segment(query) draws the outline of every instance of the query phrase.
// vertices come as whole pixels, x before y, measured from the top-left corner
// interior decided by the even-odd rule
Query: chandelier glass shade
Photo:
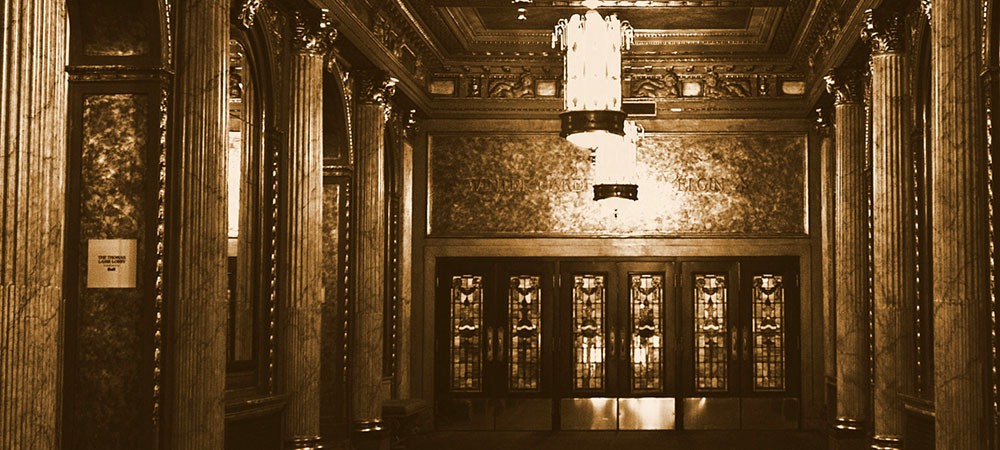
[[[611,146],[621,142],[626,114],[621,111],[621,56],[623,48],[629,50],[634,39],[634,30],[627,21],[621,21],[613,14],[605,18],[594,9],[599,2],[589,1],[584,4],[590,9],[583,15],[575,14],[569,19],[561,19],[555,27],[552,37],[552,47],[565,51],[564,76],[564,112],[560,115],[562,124],[561,135],[574,144],[583,148],[596,149],[602,146]]]
[[[617,142],[613,145],[603,145],[594,149],[594,200],[601,200],[614,198],[634,201],[638,199],[638,188],[635,175],[637,144],[644,132],[643,128],[633,121],[624,121],[624,136],[617,136]]]

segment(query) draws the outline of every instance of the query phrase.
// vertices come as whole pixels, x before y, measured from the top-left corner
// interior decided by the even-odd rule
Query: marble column
[[[6,13],[2,16],[3,64],[0,85],[2,159],[0,165],[0,218],[2,233],[0,237],[0,449],[56,448],[58,444],[60,352],[60,328],[62,319],[63,243],[65,208],[66,125],[67,85],[65,68],[67,35],[65,2],[61,0],[12,0],[5,2]]]
[[[357,197],[357,247],[356,298],[352,314],[353,318],[350,333],[349,379],[351,395],[351,419],[356,435],[355,444],[378,447],[388,444],[382,439],[381,402],[383,308],[386,294],[385,290],[387,238],[386,233],[386,204],[387,198],[384,131],[389,114],[389,99],[395,92],[395,80],[378,71],[358,74],[359,94],[357,98],[355,127],[357,151],[356,173]]]
[[[906,55],[903,46],[904,23],[899,15],[868,10],[862,36],[871,45],[872,151],[873,190],[874,308],[874,425],[873,449],[901,449],[905,418],[901,394],[912,394],[914,386],[913,312],[915,271],[913,150],[909,146],[910,89]]]
[[[229,34],[229,2],[224,0],[181,0],[176,3],[177,18],[173,134],[174,151],[168,153],[167,163],[169,203],[166,218],[169,228],[166,239],[167,270],[165,275],[166,335],[165,391],[163,413],[164,449],[222,449],[224,442],[224,400],[226,369],[227,279],[226,255],[227,217],[226,150],[227,136],[227,53]]]
[[[979,52],[982,9],[980,2],[964,0],[934,0],[931,11],[931,74],[932,114],[930,163],[932,170],[931,192],[932,224],[931,234],[934,319],[935,433],[936,449],[986,449],[991,426],[989,368],[990,356],[989,333],[989,283],[987,159],[984,133],[983,88],[980,81]]]
[[[322,275],[322,189],[323,87],[324,57],[329,51],[337,33],[324,10],[320,13],[296,13],[293,40],[296,48],[289,73],[289,118],[287,158],[280,164],[282,171],[279,187],[279,285],[280,305],[279,316],[283,317],[279,353],[282,363],[279,367],[282,391],[289,396],[283,422],[284,434],[291,448],[320,448],[320,383],[321,307],[324,293]]]
[[[863,74],[859,71],[842,71],[830,73],[826,78],[827,88],[835,97],[835,144],[837,179],[835,198],[836,317],[837,405],[837,417],[834,424],[837,448],[864,448],[865,424],[870,418],[868,407],[870,400],[869,371],[867,259],[867,198],[865,168],[865,112],[863,104]]]
[[[823,302],[824,360],[824,373],[826,382],[836,382],[836,333],[835,310],[836,269],[835,246],[836,237],[835,228],[835,201],[836,169],[832,126],[829,122],[828,111],[818,108],[817,113],[816,130],[820,144],[820,153],[821,231]],[[827,408],[833,409],[834,405],[829,403],[832,399],[827,398]]]

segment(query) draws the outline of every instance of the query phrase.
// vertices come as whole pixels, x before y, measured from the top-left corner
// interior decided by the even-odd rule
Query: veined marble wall
[[[555,134],[494,134],[472,135],[438,134],[431,136],[429,151],[429,233],[433,236],[470,235],[601,235],[605,234],[666,235],[797,236],[806,234],[806,136],[798,133],[743,134],[707,133],[650,133],[639,144],[636,169],[640,199],[615,212],[605,201],[594,202],[591,181],[590,151],[577,148]]]

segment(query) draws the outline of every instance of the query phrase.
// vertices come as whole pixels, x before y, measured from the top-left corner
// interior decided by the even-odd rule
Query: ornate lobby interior
[[[987,0],[3,0],[0,88],[0,450],[512,449],[1000,449],[999,256],[996,104],[1000,91],[1000,11]]]

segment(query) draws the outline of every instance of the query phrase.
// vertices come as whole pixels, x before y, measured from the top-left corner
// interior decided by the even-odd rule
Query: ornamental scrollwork
[[[338,32],[329,17],[328,10],[322,9],[318,18],[312,19],[307,18],[300,12],[296,12],[294,16],[293,39],[294,44],[297,49],[305,53],[316,54],[325,54],[332,48],[333,42],[338,37]]]
[[[237,18],[242,26],[247,29],[252,28],[258,10],[262,9],[263,0],[245,0],[241,2],[241,8]]]
[[[893,53],[903,51],[904,24],[900,16],[894,13],[882,14],[877,13],[871,9],[865,10],[865,25],[861,32],[861,38],[871,45],[872,52],[876,54],[883,53]]]
[[[845,70],[831,70],[824,78],[827,92],[834,96],[835,104],[845,104],[862,102],[864,98],[864,75],[863,71],[850,69]]]
[[[534,97],[535,79],[533,74],[525,72],[515,81],[503,79],[493,81],[488,92],[490,98],[521,98]]]
[[[388,122],[392,114],[392,106],[390,99],[395,93],[399,80],[380,71],[369,71],[358,78],[358,101],[367,104],[376,104],[382,106],[385,114],[384,121]]]

